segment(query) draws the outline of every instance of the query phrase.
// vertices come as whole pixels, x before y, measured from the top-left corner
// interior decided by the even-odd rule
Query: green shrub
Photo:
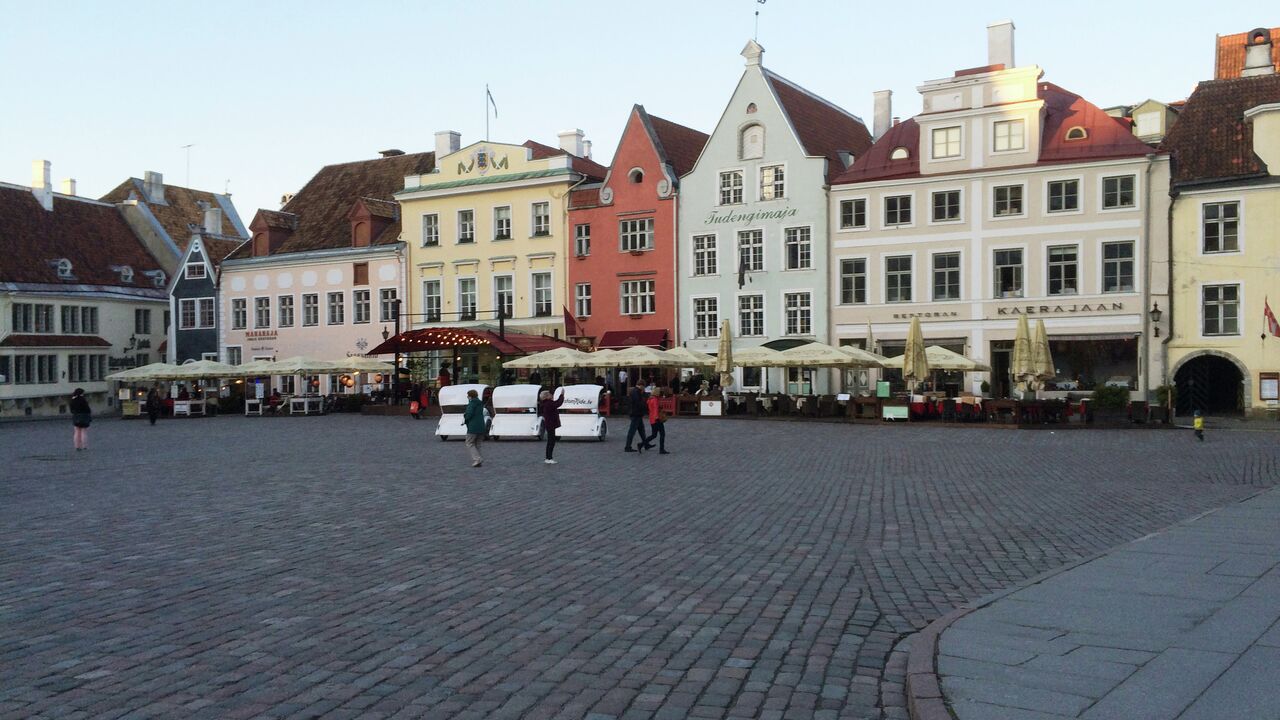
[[[1115,410],[1124,409],[1129,401],[1129,392],[1127,388],[1108,386],[1104,385],[1097,388],[1092,392],[1091,404],[1094,409],[1107,410]]]
[[[1161,385],[1155,389],[1155,395],[1159,405],[1167,407],[1171,407],[1176,400],[1176,387],[1171,385]]]

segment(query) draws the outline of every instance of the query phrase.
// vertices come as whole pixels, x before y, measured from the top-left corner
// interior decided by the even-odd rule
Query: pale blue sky
[[[1198,80],[1212,77],[1215,35],[1280,24],[1280,15],[1263,3],[1240,0],[1151,2],[869,2],[846,0],[720,0],[419,2],[231,1],[208,3],[134,1],[130,3],[0,0],[0,181],[28,184],[31,159],[51,159],[55,180],[75,176],[82,195],[100,196],[126,177],[157,169],[174,184],[187,182],[185,144],[192,143],[190,185],[220,191],[227,185],[246,224],[260,206],[275,209],[282,193],[296,191],[323,164],[375,157],[380,149],[431,150],[435,130],[458,129],[465,144],[484,137],[484,83],[490,84],[501,114],[491,124],[493,140],[519,142],[531,138],[554,146],[557,131],[579,126],[595,144],[595,159],[608,163],[632,103],[642,103],[652,113],[710,133],[742,72],[740,50],[752,33],[753,11],[761,10],[759,38],[766,66],[870,121],[873,90],[894,90],[894,114],[906,118],[919,110],[918,84],[986,63],[986,24],[1009,17],[1016,22],[1016,62],[1041,65],[1046,78],[1104,106],[1153,98],[1172,100],[1186,97]]]

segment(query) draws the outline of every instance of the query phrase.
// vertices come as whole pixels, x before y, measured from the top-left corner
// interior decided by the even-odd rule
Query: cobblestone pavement
[[[606,443],[561,443],[556,467],[542,464],[539,443],[486,443],[484,468],[470,468],[462,444],[429,438],[434,422],[398,418],[324,417],[95,422],[88,452],[72,453],[69,422],[0,425],[0,717],[141,717],[720,718],[897,718],[890,653],[899,639],[967,600],[1254,493],[1280,476],[1275,439],[1270,433],[1218,432],[1201,445],[1182,431],[1034,431],[697,420],[671,422],[668,455],[622,453],[618,429]]]

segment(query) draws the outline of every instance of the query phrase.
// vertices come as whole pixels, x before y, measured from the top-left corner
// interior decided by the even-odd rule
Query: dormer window
[[[740,158],[745,160],[762,158],[764,153],[764,130],[763,126],[757,124],[753,124],[744,129],[741,134],[740,141]]]
[[[1068,141],[1074,141],[1083,140],[1088,137],[1088,132],[1083,126],[1073,126],[1067,132],[1065,138]]]
[[[152,270],[144,272],[144,274],[151,279],[153,287],[162,288],[166,285],[166,276],[163,270]]]
[[[55,268],[59,279],[70,279],[72,276],[72,264],[70,260],[62,257],[55,262]]]
[[[122,283],[133,283],[134,273],[132,268],[128,266],[125,266],[120,269],[120,275]]]
[[[907,147],[900,146],[893,149],[890,154],[890,160],[904,160],[910,158],[910,152]]]

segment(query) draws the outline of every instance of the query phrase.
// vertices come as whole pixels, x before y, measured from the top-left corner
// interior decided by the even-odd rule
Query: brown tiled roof
[[[215,208],[223,208],[216,193],[173,185],[164,185],[165,205],[147,202],[143,189],[143,179],[129,178],[101,198],[104,202],[117,203],[127,201],[132,194],[141,203],[145,203],[172,241],[183,251],[188,247],[193,230],[192,226],[201,227],[204,220],[204,211],[197,203],[204,202]],[[224,237],[245,239],[248,235],[242,235],[225,209],[222,214],[222,226],[218,233]],[[230,197],[221,196],[227,205],[231,205]]]
[[[111,343],[99,336],[79,335],[23,334],[11,334],[0,341],[0,347],[110,347]]]
[[[257,216],[263,219],[268,227],[280,229],[293,230],[297,228],[298,220],[296,214],[264,209],[259,209]]]
[[[243,244],[248,241],[240,240],[232,240],[220,238],[208,237],[204,237],[202,240],[204,246],[207,251],[208,259],[215,268],[219,266],[223,260]]]
[[[1218,36],[1217,40],[1215,58],[1215,73],[1214,78],[1218,80],[1239,78],[1244,68],[1247,37],[1252,31]],[[1272,62],[1274,66],[1280,66],[1280,27],[1270,29],[1272,44]]]
[[[601,187],[601,183],[593,183],[575,190],[571,192],[569,200],[569,209],[581,209],[599,206],[599,192]]]
[[[369,211],[371,215],[394,220],[399,218],[399,206],[396,202],[366,197],[358,198]]]
[[[1178,121],[1166,137],[1161,147],[1171,153],[1173,180],[1179,182],[1247,177],[1265,174],[1268,168],[1253,152],[1253,124],[1244,118],[1244,111],[1259,105],[1280,102],[1280,74],[1202,82],[1197,87],[1181,111]]]
[[[845,150],[858,158],[872,146],[871,136],[863,123],[855,116],[786,79],[766,70],[765,74],[780,102],[806,153],[812,156],[824,156],[828,159],[826,180],[829,184],[846,169],[838,153]]]
[[[603,180],[609,170],[591,160],[573,155],[564,150],[545,145],[532,140],[528,140],[521,145],[532,150],[532,159],[543,159],[554,156],[567,155],[571,156],[571,169],[594,180]]]
[[[149,254],[130,228],[116,206],[93,200],[54,195],[52,212],[44,210],[29,188],[0,184],[0,282],[28,283],[83,284],[120,287],[155,288],[145,271],[161,270],[159,263]],[[71,262],[73,276],[69,279],[60,279],[53,263],[62,257]],[[134,272],[133,282],[125,284],[113,266],[129,266]]]
[[[296,229],[273,254],[282,254],[351,246],[351,223],[347,216],[356,201],[362,198],[394,202],[393,193],[404,188],[404,176],[430,173],[434,168],[434,152],[407,154],[324,166],[280,211],[260,210],[258,216],[277,227],[288,227],[290,214],[295,217]],[[371,240],[372,246],[397,242],[400,232],[399,221],[390,223],[378,237]],[[251,244],[247,243],[231,256],[242,258],[251,256]]]
[[[691,171],[709,137],[707,134],[647,113],[642,106],[637,106],[640,112],[644,113],[660,145],[658,149],[660,157],[671,164],[678,178]]]

